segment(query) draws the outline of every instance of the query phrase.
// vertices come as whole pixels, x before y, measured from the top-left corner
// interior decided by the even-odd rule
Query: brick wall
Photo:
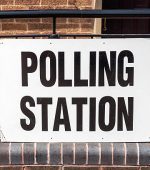
[[[0,0],[0,6],[1,10],[27,10],[46,9],[92,9],[94,6],[95,0]],[[48,34],[52,33],[52,19],[50,18],[34,18],[32,19],[9,19],[1,20],[0,23],[0,34],[2,35],[21,34]],[[59,18],[57,21],[57,33],[87,33],[93,33],[94,21],[94,19],[78,19],[68,18],[70,19],[63,18]]]
[[[126,167],[128,168],[120,167],[96,167],[92,166],[94,167],[87,167],[83,166],[79,168],[80,167],[73,167],[67,166],[69,167],[65,166],[67,167],[56,166],[58,167],[52,166],[54,167],[39,166],[40,167],[34,166],[35,167],[31,166],[26,166],[28,167],[12,167],[14,168],[10,167],[1,167],[0,170],[150,170],[150,168],[148,167]]]
[[[3,10],[26,10],[47,9],[90,9],[94,8],[95,0],[0,0],[0,9]],[[34,18],[32,19],[10,19],[0,20],[0,35],[29,34],[48,34],[52,33],[52,19],[50,18]],[[0,170],[125,170],[123,169],[130,170],[150,170],[150,167],[146,167],[134,166],[134,164],[129,167],[128,166],[124,167],[114,166],[99,166],[95,165],[91,166],[82,166],[84,165],[76,166],[69,165],[67,166],[34,166],[20,166],[19,164],[16,166],[10,166],[6,165],[0,167]],[[57,33],[89,33],[93,33],[94,29],[94,19],[75,19],[71,18],[67,19],[61,18],[57,20]],[[1,159],[7,160],[6,157],[7,156],[6,151],[2,158]],[[17,155],[18,154],[15,154],[14,161],[15,159],[15,161],[19,159]],[[18,152],[18,149],[14,149],[14,153]],[[132,155],[131,162],[134,160]],[[120,160],[120,157],[117,157],[118,161]],[[130,154],[133,155],[133,153]]]
[[[0,170],[17,170],[16,167],[20,170],[63,170],[150,170],[150,143],[0,143]]]

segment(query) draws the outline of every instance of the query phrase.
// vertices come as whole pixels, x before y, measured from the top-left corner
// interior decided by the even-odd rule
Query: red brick
[[[80,10],[84,9],[82,10],[90,10],[94,8],[91,6],[81,6],[80,9]]]
[[[81,6],[92,6],[92,4],[93,0],[76,0],[76,3]]]
[[[100,170],[100,167],[64,167],[64,170]]]
[[[85,23],[90,24],[88,23],[94,24],[94,20],[96,19],[88,18],[68,18],[68,23],[80,23],[87,24]]]
[[[52,24],[52,18],[42,18],[42,23],[48,23]]]
[[[88,32],[93,33],[93,29],[94,31],[93,26],[92,24],[91,24],[81,24],[81,32]]]
[[[52,30],[29,30],[25,33],[30,35],[35,34],[40,34],[40,35],[44,34],[48,34],[48,35],[52,34]]]
[[[72,5],[67,6],[63,5],[58,5],[60,6],[55,6],[55,9],[72,9],[72,10],[76,9],[75,6],[70,6]]]
[[[139,167],[103,167],[102,170],[139,170]]]
[[[15,0],[15,4],[18,5],[38,5],[40,2],[40,0]]]
[[[62,33],[67,33],[65,34],[74,33],[80,32],[80,24],[57,24],[57,32]]]
[[[40,34],[50,34],[50,31],[40,31],[36,30],[32,31],[34,30],[30,31],[23,31],[15,30],[17,31],[11,30],[9,31],[0,31],[0,35],[2,36],[7,35],[23,35],[23,34],[27,35]]]
[[[0,31],[2,31],[2,23],[0,23]]]
[[[57,21],[57,23],[62,23],[63,24],[67,23],[67,18],[58,18]]]
[[[7,30],[5,31],[9,30],[13,30],[17,31],[18,30],[22,30],[26,31],[27,29],[27,24],[22,24],[12,23],[6,24],[8,23],[2,23],[2,29],[3,31]]]
[[[42,0],[42,3],[40,4],[45,5],[57,5],[55,6],[63,5],[67,5],[67,0]]]
[[[52,25],[47,23],[29,23],[28,26],[28,30],[37,30],[41,31],[46,30],[51,30],[52,29]]]
[[[72,8],[79,9],[92,9],[93,8],[92,4],[93,6],[92,2],[94,1],[90,0],[69,0],[68,2],[68,6],[72,6]]]
[[[61,167],[57,166],[58,167],[53,166],[55,167],[50,166],[52,167],[48,166],[34,166],[36,167],[32,166],[30,167],[25,167],[24,170],[61,170]]]
[[[32,22],[30,23],[36,22],[40,22],[40,18],[25,18],[21,19],[15,19],[15,21],[21,23],[19,22],[24,23],[28,23]]]
[[[74,33],[79,33],[81,31],[80,26],[80,24],[67,24],[67,31],[66,29],[67,33],[66,31],[67,34]]]
[[[6,31],[0,31],[0,35],[11,35],[24,34],[24,31],[17,31],[19,30],[15,31],[10,30],[12,31],[8,31],[4,30]]]
[[[14,22],[14,19],[0,19],[0,22],[10,23]]]
[[[0,0],[0,5],[13,5],[13,0]]]
[[[56,29],[57,33],[66,34],[66,24],[57,24],[57,31]]]
[[[76,1],[77,0],[68,0],[68,5],[75,5]]]
[[[58,23],[56,24],[62,23],[63,24],[67,23],[67,19],[65,18],[57,18],[56,22]],[[45,23],[51,23],[51,25],[53,21],[52,18],[42,18],[42,22]]]
[[[29,9],[28,6],[22,5],[11,5],[5,6],[7,5],[3,6],[2,5],[2,10],[28,10]]]
[[[35,5],[30,5],[27,7],[31,10],[35,10],[40,9],[38,10],[46,9],[44,10],[50,9],[54,9],[56,7],[53,5],[41,5],[43,6]]]
[[[141,170],[150,170],[150,166],[148,167],[141,167]]]
[[[76,7],[77,8],[85,7],[88,6],[92,7],[93,0],[69,0],[68,3],[68,5],[72,5]]]
[[[41,31],[37,30],[28,30],[26,33],[30,35],[33,34],[49,34],[51,32],[47,30],[42,31],[40,30]]]
[[[2,8],[2,10],[23,10],[48,9],[91,9],[93,0],[6,0],[0,0],[0,4]],[[29,33],[36,34],[50,34],[52,31],[52,19],[50,18],[35,18],[31,19],[9,19],[1,20],[2,26],[2,30],[0,34],[21,34],[19,33],[26,34],[31,34]],[[57,33],[81,33],[85,32],[92,33],[93,31],[94,19],[80,19],[74,18],[76,19],[68,18],[58,18],[57,21]],[[14,6],[13,1],[16,2]],[[40,4],[41,1],[41,6]]]
[[[95,19],[91,18],[81,18],[80,20],[81,24],[90,24],[94,25],[94,23]]]
[[[79,18],[68,18],[68,22],[69,24],[80,23],[81,21],[81,19]]]
[[[0,170],[23,170],[23,167],[0,167]]]

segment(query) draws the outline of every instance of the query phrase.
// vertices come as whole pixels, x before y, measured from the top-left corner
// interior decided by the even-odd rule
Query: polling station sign
[[[141,142],[150,141],[150,72],[150,39],[114,39],[70,40],[72,39],[65,40],[61,39],[57,40],[39,39],[34,40],[20,39],[15,40],[0,40],[0,127],[6,141],[17,142]]]

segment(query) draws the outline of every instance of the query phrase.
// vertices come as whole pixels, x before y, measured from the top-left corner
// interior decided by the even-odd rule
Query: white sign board
[[[0,40],[0,123],[1,129],[6,141],[17,142],[141,142],[150,141],[150,48],[150,39],[115,39],[69,40],[31,40],[19,39],[17,40]]]

